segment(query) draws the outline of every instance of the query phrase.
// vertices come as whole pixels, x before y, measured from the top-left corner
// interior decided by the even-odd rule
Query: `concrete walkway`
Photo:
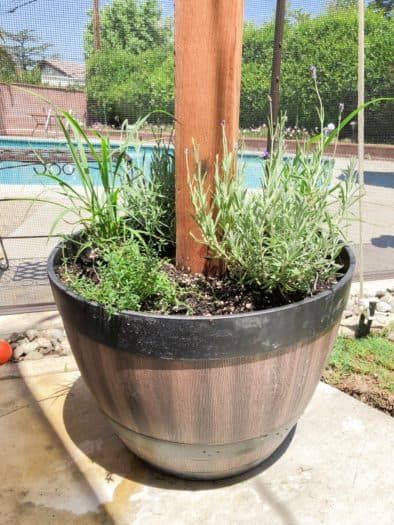
[[[27,367],[21,376],[6,380],[3,367],[3,377],[0,381],[0,408],[2,489],[0,493],[0,525],[230,525],[390,525],[394,522],[393,497],[394,481],[394,420],[383,414],[324,384],[320,384],[314,398],[298,425],[293,438],[274,459],[244,476],[221,482],[186,482],[158,473],[144,464],[130,453],[117,438],[96,407],[78,372],[65,372],[42,375]]]

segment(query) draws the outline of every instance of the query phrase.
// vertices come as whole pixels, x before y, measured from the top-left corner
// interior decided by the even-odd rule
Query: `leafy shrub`
[[[326,123],[335,121],[339,102],[344,104],[349,111],[357,106],[357,13],[353,6],[326,10],[317,16],[313,17],[300,13],[290,13],[285,27],[281,87],[281,106],[288,116],[288,125],[314,130],[319,124],[315,111],[314,93],[303,74],[312,63],[319,67],[322,93],[326,107]],[[140,49],[136,52],[119,46],[107,47],[91,56],[88,62],[87,83],[91,118],[118,126],[126,117],[135,120],[150,111],[159,108],[172,114],[174,106],[173,50],[167,43],[160,48],[156,46]],[[247,23],[244,32],[240,124],[245,129],[260,127],[269,112],[267,97],[270,87],[274,25],[271,20],[260,27]],[[392,95],[394,83],[394,23],[384,12],[366,8],[366,99]],[[371,107],[366,113],[366,140],[371,141],[394,142],[393,113],[394,103]],[[168,117],[157,114],[151,117],[162,122],[168,122]],[[343,131],[344,137],[352,134],[348,126]]]
[[[173,114],[174,106],[174,87],[173,56],[165,49],[156,48],[141,53],[137,55],[121,49],[117,49],[95,53],[89,60],[87,64],[87,89],[89,108],[90,121],[99,120],[119,127],[124,120],[136,121],[140,117],[159,108],[169,114]],[[171,122],[171,117],[165,113],[153,113],[150,117],[151,122]]]
[[[288,116],[288,125],[304,127],[309,131],[320,125],[315,109],[315,94],[304,73],[312,63],[319,67],[320,90],[325,101],[326,115],[325,124],[336,121],[339,102],[343,103],[348,110],[354,109],[357,105],[357,13],[355,8],[351,6],[327,10],[315,17],[299,14],[287,21],[284,36],[281,82],[281,106]],[[268,111],[266,100],[269,92],[272,57],[273,24],[270,22],[260,27],[247,26],[245,30],[243,53],[244,63],[242,85],[241,124],[244,128],[254,127],[262,123]],[[394,88],[394,23],[382,13],[366,8],[365,19],[365,59],[366,99],[392,96]],[[394,139],[393,115],[394,103],[368,108],[365,115],[366,121],[365,131],[367,141],[381,141],[391,143]],[[350,127],[344,129],[344,135],[351,135]],[[266,75],[268,82],[261,79],[262,74]]]
[[[97,255],[97,261],[94,265],[94,279],[81,273],[69,268],[69,261],[65,261],[62,275],[65,282],[74,292],[88,300],[104,305],[110,313],[125,310],[137,311],[146,309],[150,310],[165,311],[169,305],[176,305],[176,288],[161,268],[163,261],[148,251],[142,249],[137,241],[130,239],[122,243],[117,242],[103,243],[98,243],[95,248]]]

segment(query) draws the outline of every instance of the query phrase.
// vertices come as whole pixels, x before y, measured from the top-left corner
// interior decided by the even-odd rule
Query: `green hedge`
[[[289,126],[299,125],[310,130],[317,126],[316,101],[308,71],[311,64],[317,67],[319,83],[326,111],[326,123],[337,121],[339,103],[345,103],[345,114],[357,107],[357,15],[353,8],[330,10],[314,18],[299,14],[286,22],[282,72],[282,90],[281,109],[287,112]],[[125,118],[134,119],[158,108],[173,113],[174,102],[173,59],[171,49],[154,48],[136,55],[119,49],[94,54],[88,61],[88,91],[92,120],[98,120],[116,125]],[[255,128],[267,121],[269,92],[272,60],[273,23],[269,22],[260,27],[245,24],[242,75],[240,124],[242,128]],[[366,9],[366,99],[394,95],[394,22],[381,13]],[[366,139],[372,142],[394,142],[394,104],[384,104],[366,111]]]

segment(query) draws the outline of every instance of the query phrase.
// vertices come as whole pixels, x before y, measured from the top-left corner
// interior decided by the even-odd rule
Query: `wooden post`
[[[199,230],[192,218],[192,208],[186,170],[185,149],[190,152],[189,161],[191,170],[194,169],[192,146],[193,139],[199,147],[200,158],[209,172],[207,184],[213,187],[213,176],[212,169],[216,155],[221,153],[222,135],[221,121],[225,121],[225,128],[230,148],[234,145],[238,139],[243,18],[243,0],[175,0],[175,79],[176,89],[175,106],[176,128],[176,184],[177,248],[176,261],[178,267],[194,273],[200,273],[206,270],[206,249],[192,238],[192,234],[199,237]]]
[[[99,50],[101,46],[100,29],[100,19],[99,0],[93,0],[93,12],[92,16],[93,30],[93,48],[95,51]]]

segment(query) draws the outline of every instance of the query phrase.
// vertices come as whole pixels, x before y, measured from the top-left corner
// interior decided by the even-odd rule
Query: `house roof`
[[[41,61],[40,65],[48,65],[52,67],[72,79],[80,81],[85,81],[85,66],[84,64],[67,61],[60,60],[56,59],[46,59]]]

